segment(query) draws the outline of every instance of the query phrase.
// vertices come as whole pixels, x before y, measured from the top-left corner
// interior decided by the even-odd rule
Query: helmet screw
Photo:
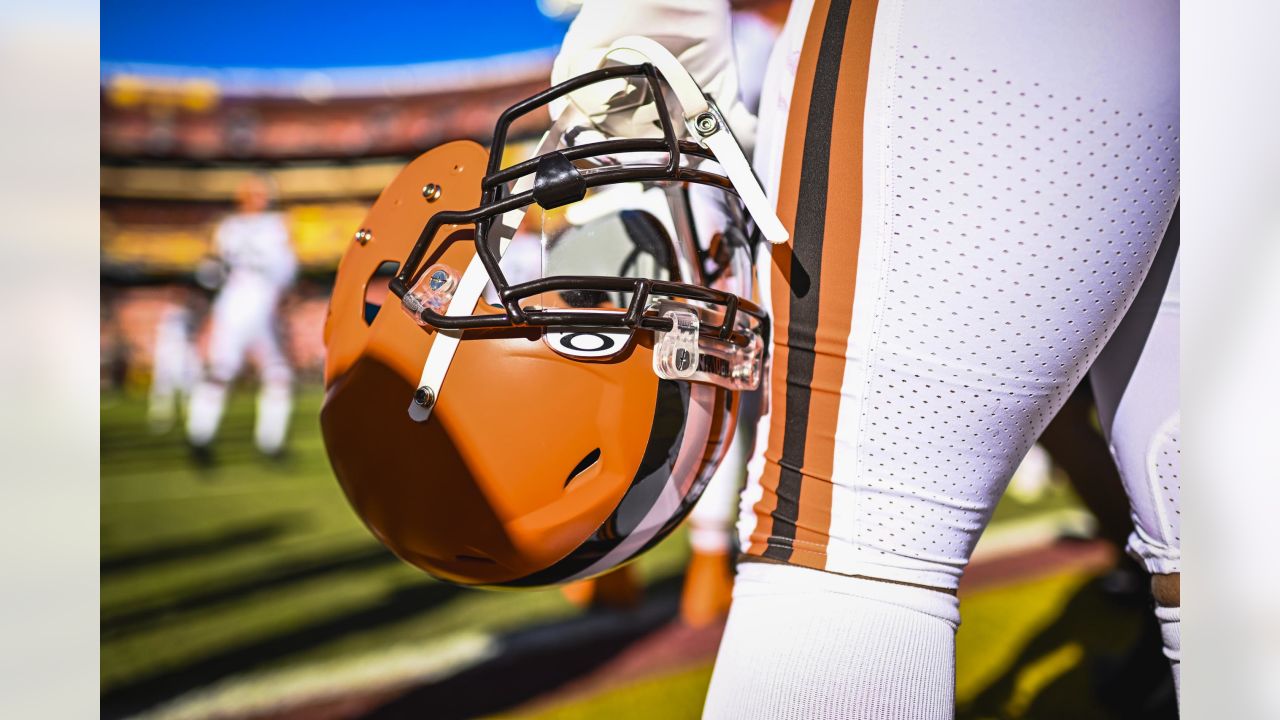
[[[423,187],[422,192],[423,197],[430,203],[433,203],[439,199],[442,193],[442,187],[434,183],[429,183]]]
[[[714,134],[718,130],[719,124],[715,116],[709,112],[704,112],[697,117],[695,121],[695,126],[699,133],[704,137]]]
[[[435,393],[429,386],[423,385],[418,388],[414,393],[413,399],[415,403],[421,407],[429,409],[435,404]]]
[[[367,245],[373,238],[372,232],[367,228],[360,228],[355,234],[354,238],[357,243],[362,246]]]

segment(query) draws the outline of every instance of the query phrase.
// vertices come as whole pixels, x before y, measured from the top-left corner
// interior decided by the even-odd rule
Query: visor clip
[[[578,168],[558,150],[541,156],[537,164],[532,192],[535,202],[545,210],[548,210],[582,200],[586,191],[586,183]]]
[[[662,317],[672,322],[671,331],[654,333],[656,340],[652,356],[653,368],[658,377],[670,380],[688,380],[698,373],[700,366],[699,334],[700,326],[698,315],[694,311],[683,309],[668,309],[662,312]]]

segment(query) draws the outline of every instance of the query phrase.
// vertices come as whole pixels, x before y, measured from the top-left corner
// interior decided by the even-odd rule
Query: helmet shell
[[[652,341],[648,332],[635,333],[625,351],[602,360],[561,356],[542,341],[541,329],[468,330],[463,336],[429,419],[418,423],[407,413],[425,360],[439,331],[413,323],[388,290],[370,323],[365,302],[371,278],[385,262],[402,262],[434,212],[476,208],[487,155],[474,141],[458,141],[439,146],[412,161],[381,193],[340,262],[323,334],[327,350],[321,426],[330,462],[350,504],[373,533],[398,556],[439,578],[459,584],[520,587],[554,584],[599,574],[628,561],[667,535],[691,509],[732,438],[737,395],[717,387],[658,379],[652,369]],[[426,261],[464,270],[475,254],[472,226],[445,226],[432,242]],[[437,199],[429,203],[423,193],[429,183],[439,187]],[[474,312],[501,312],[480,301]]]

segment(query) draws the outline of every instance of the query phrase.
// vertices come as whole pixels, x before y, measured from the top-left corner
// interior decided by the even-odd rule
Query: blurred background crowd
[[[157,329],[167,307],[201,307],[209,290],[196,281],[200,260],[216,254],[213,231],[234,206],[237,189],[248,175],[261,174],[271,179],[301,271],[280,315],[289,356],[302,378],[317,378],[322,358],[320,327],[335,266],[371,201],[410,158],[443,141],[461,138],[486,139],[498,112],[545,85],[562,22],[547,16],[531,1],[506,4],[510,14],[405,7],[406,37],[389,37],[376,17],[357,24],[354,10],[327,13],[286,3],[262,12],[243,3],[205,12],[206,23],[157,3],[108,4],[104,11],[101,105],[102,378],[105,389],[145,388],[155,361]],[[491,42],[469,44],[456,37],[441,49],[437,37],[479,19],[497,26]],[[273,52],[299,68],[236,67],[264,59],[255,44],[269,39],[280,45]],[[307,42],[293,10],[306,12],[326,24],[321,49]],[[171,31],[188,40],[187,22],[207,27],[210,35],[195,50],[157,36]],[[200,323],[195,323],[194,341],[201,343]],[[420,61],[389,63],[417,55]]]

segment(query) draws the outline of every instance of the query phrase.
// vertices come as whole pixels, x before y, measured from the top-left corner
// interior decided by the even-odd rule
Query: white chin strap
[[[597,66],[603,65],[606,58],[626,64],[641,64],[647,62],[654,65],[674,92],[691,137],[713,154],[764,237],[773,245],[787,242],[789,235],[767,198],[746,157],[720,112],[706,97],[697,83],[673,54],[663,46],[650,38],[639,36],[628,36],[619,39],[604,52]]]
[[[628,36],[618,40],[601,54],[594,66],[599,67],[610,59],[626,64],[653,64],[674,92],[691,137],[713,154],[764,237],[772,244],[786,243],[789,235],[774,211],[742,150],[719,111],[706,97],[697,83],[674,55],[659,43],[643,36]],[[424,363],[415,398],[427,398],[425,405],[411,399],[407,412],[414,421],[425,422],[439,401],[444,379],[461,339],[462,331],[436,329],[437,336]],[[469,263],[445,312],[446,316],[471,315],[489,279],[478,253]],[[563,108],[552,127],[542,138],[533,157],[549,153],[572,120],[581,121],[590,113],[583,110],[584,100],[597,107],[605,107],[612,92],[599,98],[588,87],[570,94],[577,111]],[[491,232],[498,234],[497,258],[501,259],[525,214],[525,207],[504,214]],[[517,194],[533,188],[533,175],[525,175],[516,181],[511,192]],[[489,238],[476,238],[476,242],[488,242]]]
[[[460,342],[463,331],[436,328],[437,337],[431,346],[420,376],[417,393],[408,408],[409,417],[417,422],[424,422],[430,417],[431,411],[439,401],[444,379]],[[478,253],[468,263],[444,315],[449,316],[471,315],[490,279]],[[528,205],[503,214],[490,230],[491,236],[496,234],[498,259],[503,256],[523,219]],[[536,157],[553,150],[556,140],[569,124],[571,118],[581,119],[576,112],[564,112],[542,138],[535,152]],[[532,189],[534,175],[525,175],[515,181],[512,192],[517,194]],[[476,237],[475,242],[491,242],[488,238]],[[418,402],[419,397],[428,398],[425,405]]]

